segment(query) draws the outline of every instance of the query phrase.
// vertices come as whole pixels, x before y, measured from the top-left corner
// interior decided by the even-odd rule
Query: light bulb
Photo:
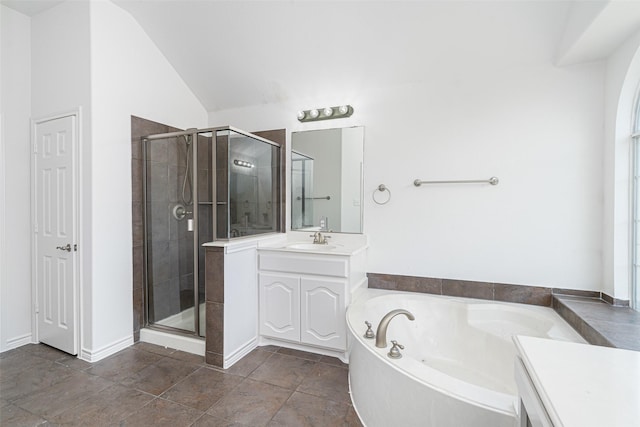
[[[304,119],[306,115],[304,111],[299,111],[297,114],[297,116],[298,120],[302,120]]]
[[[350,108],[346,105],[344,105],[339,107],[339,113],[343,115],[348,113],[349,109]]]
[[[313,109],[309,111],[309,114],[312,119],[316,119],[319,115],[319,111],[317,109]]]
[[[330,117],[333,113],[333,108],[329,107],[327,107],[323,109],[323,115],[326,117]]]

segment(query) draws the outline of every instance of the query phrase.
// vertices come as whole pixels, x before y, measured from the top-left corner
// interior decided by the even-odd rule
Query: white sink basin
[[[302,243],[291,244],[286,246],[287,248],[292,249],[302,250],[317,251],[328,251],[336,248],[336,246],[324,244]]]

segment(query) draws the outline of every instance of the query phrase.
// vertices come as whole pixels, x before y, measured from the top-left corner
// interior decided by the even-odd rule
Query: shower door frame
[[[211,153],[212,169],[209,179],[209,184],[214,196],[212,202],[212,241],[221,240],[228,241],[232,238],[217,239],[217,166],[217,146],[216,133],[222,131],[231,131],[280,148],[280,170],[278,179],[280,204],[278,225],[280,233],[284,231],[283,221],[284,215],[282,210],[285,179],[282,170],[283,155],[281,150],[285,150],[285,146],[249,132],[244,131],[232,126],[222,126],[200,129],[192,128],[182,131],[148,135],[141,138],[142,144],[142,184],[143,198],[142,209],[143,231],[143,276],[144,290],[143,295],[144,323],[143,327],[201,339],[205,339],[205,335],[200,335],[200,322],[199,271],[199,215],[197,207],[199,202],[198,191],[198,134],[211,133]],[[147,196],[147,144],[154,140],[182,137],[190,134],[192,142],[192,202],[193,228],[194,232],[193,245],[193,277],[194,299],[194,332],[156,323],[149,323],[149,304],[148,249]]]

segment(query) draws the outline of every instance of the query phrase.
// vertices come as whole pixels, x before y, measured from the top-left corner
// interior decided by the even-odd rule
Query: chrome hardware
[[[394,340],[391,341],[392,347],[388,353],[388,357],[395,359],[397,359],[402,358],[402,354],[400,353],[400,349],[404,350],[405,347]]]
[[[369,339],[373,339],[375,336],[375,335],[371,328],[372,324],[370,322],[366,321],[364,322],[367,327],[367,329],[364,335],[365,338]]]
[[[56,249],[62,250],[64,251],[71,252],[71,246],[72,245],[68,244],[65,246],[57,246]]]
[[[314,237],[313,244],[328,244],[327,240],[325,239],[330,238],[331,238],[331,236],[327,236],[318,231],[308,237]]]
[[[404,314],[410,321],[416,320],[415,319],[414,315],[408,311],[403,309],[397,309],[391,311],[384,316],[380,322],[377,329],[376,336],[376,347],[383,348],[387,347],[386,337],[387,329],[390,322],[394,317],[400,314]]]
[[[456,184],[479,183],[487,183],[495,186],[499,184],[499,179],[495,176],[485,180],[455,180],[433,181],[425,181],[417,179],[413,182],[416,187],[420,187],[423,184]]]

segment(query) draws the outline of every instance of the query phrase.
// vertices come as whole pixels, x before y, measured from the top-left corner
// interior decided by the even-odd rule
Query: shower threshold
[[[160,320],[153,325],[158,325],[158,330],[152,326],[140,330],[140,341],[158,345],[191,353],[203,356],[205,355],[205,342],[204,337],[196,337],[183,334],[193,330],[194,324],[194,306],[175,314]],[[204,335],[205,331],[205,302],[199,305],[199,321],[201,334]],[[172,331],[167,328],[176,329]]]
[[[205,353],[205,340],[203,339],[196,338],[148,328],[142,328],[140,331],[140,341],[178,350],[198,355],[204,357]]]
[[[168,327],[189,331],[192,331],[194,326],[194,307],[190,307],[178,313],[155,322],[155,324]],[[201,335],[205,336],[205,303],[199,303],[199,323]]]

